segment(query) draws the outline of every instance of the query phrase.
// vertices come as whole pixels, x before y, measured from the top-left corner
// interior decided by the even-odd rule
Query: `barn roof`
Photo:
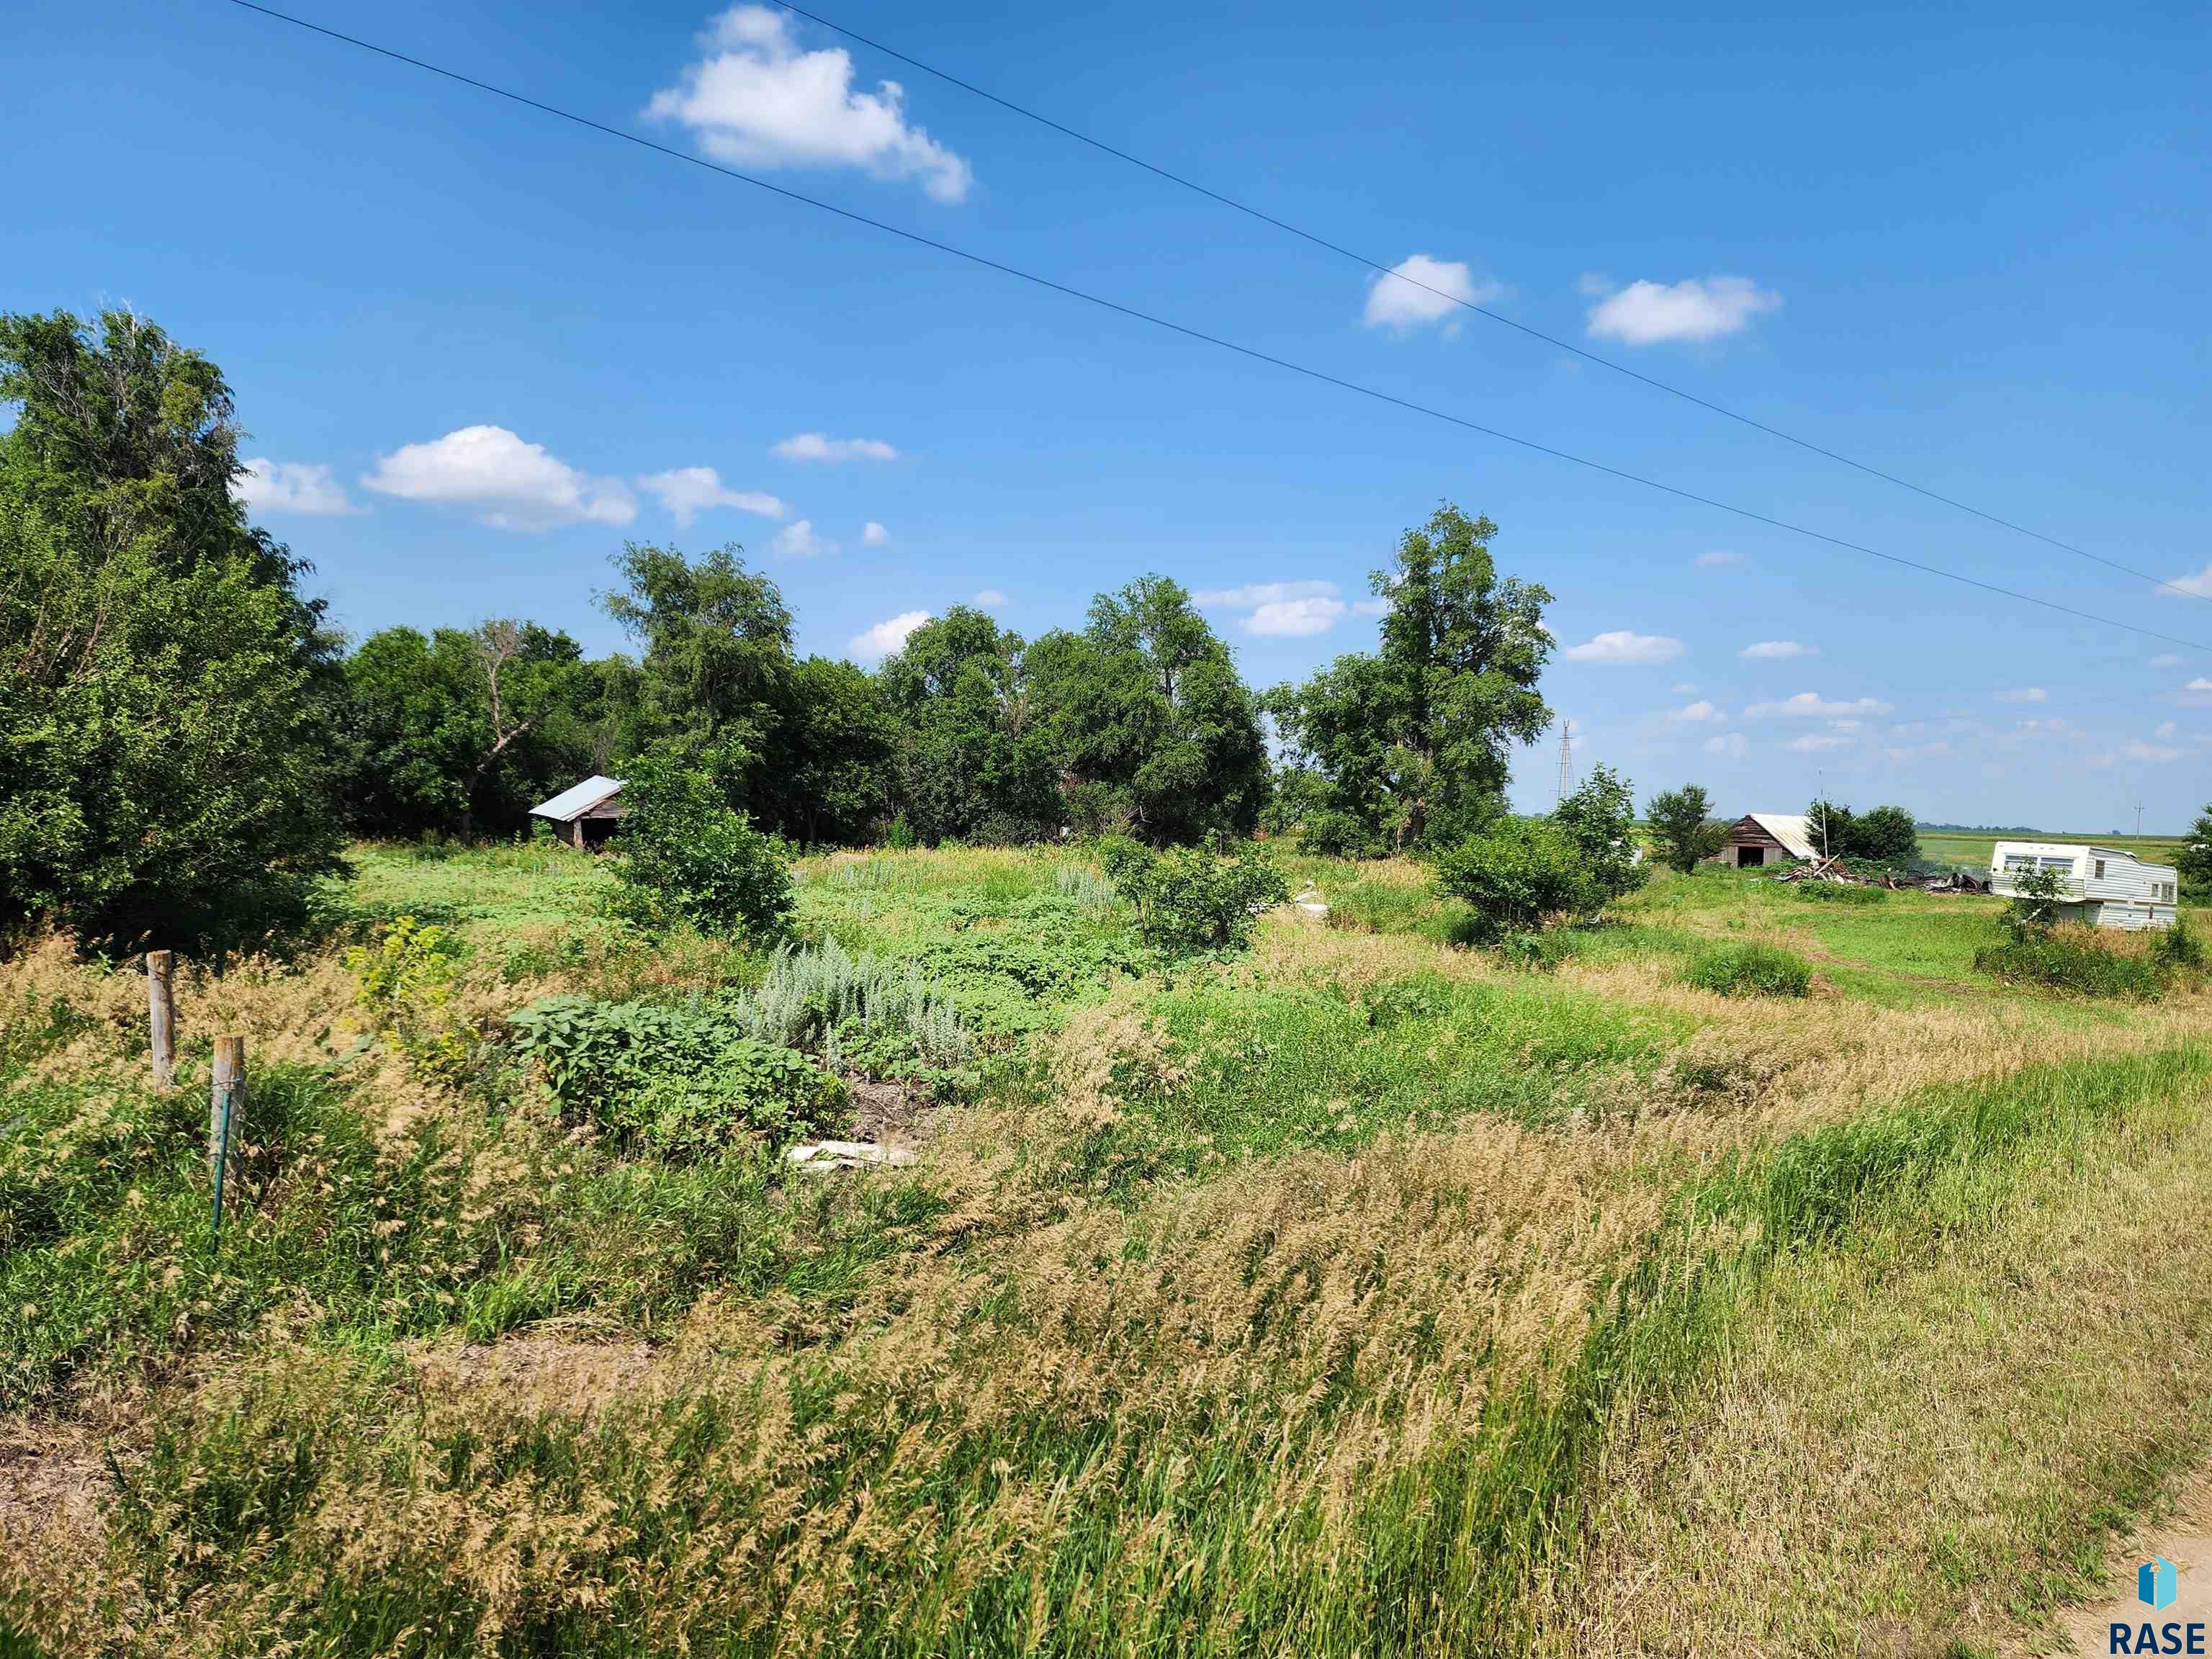
[[[571,822],[623,789],[624,781],[595,774],[531,810],[531,815],[563,823]]]
[[[1797,859],[1811,859],[1818,856],[1818,851],[1812,842],[1809,820],[1807,815],[1791,815],[1754,812],[1746,815]]]

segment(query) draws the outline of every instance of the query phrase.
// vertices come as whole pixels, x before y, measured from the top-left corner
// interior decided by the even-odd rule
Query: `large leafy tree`
[[[1680,872],[1689,873],[1702,860],[1716,854],[1728,841],[1729,826],[1713,821],[1709,797],[1703,786],[1686,784],[1678,790],[1658,793],[1647,803],[1646,816],[1666,863]]]
[[[1023,639],[977,609],[955,605],[944,616],[917,628],[878,671],[878,684],[898,725],[901,799],[916,832],[927,841],[981,835],[993,839],[1018,839],[1040,835],[1059,823],[1058,776],[1024,672]]]
[[[496,618],[467,630],[442,629],[428,636],[411,628],[386,629],[366,640],[347,661],[350,739],[346,793],[355,826],[371,834],[512,832],[524,826],[529,805],[596,769],[619,741],[619,693],[627,664],[586,664],[574,640],[535,624]]]
[[[898,784],[898,728],[883,690],[876,680],[850,662],[813,656],[797,664],[790,677],[775,768],[778,781],[771,820],[783,834],[801,843],[860,843],[871,839],[892,816]]]
[[[60,312],[0,318],[0,398],[15,406],[15,423],[0,440],[0,925],[47,917],[108,948],[234,946],[300,918],[311,881],[336,867],[340,824],[330,796],[336,710],[343,693],[336,639],[298,585],[308,567],[248,521],[231,491],[240,471],[233,396],[216,365],[131,313],[105,313],[96,326]]]
[[[1255,701],[1237,671],[1232,655],[1176,582],[1149,574],[1094,601],[1083,634],[1056,632],[1040,638],[1025,655],[1028,674],[1066,781],[1076,789],[1102,789],[1139,834],[1155,842],[1192,842],[1208,833],[1249,834],[1266,799],[1267,755]]]
[[[1317,769],[1334,786],[1328,810],[1349,816],[1373,836],[1399,846],[1454,840],[1493,819],[1501,809],[1511,747],[1540,736],[1552,715],[1535,687],[1555,641],[1543,625],[1544,608],[1553,597],[1542,586],[1498,574],[1488,545],[1498,527],[1446,501],[1425,522],[1401,535],[1392,568],[1372,573],[1372,591],[1387,604],[1379,649],[1371,659],[1344,657],[1302,687],[1277,689],[1267,700],[1293,763]]]
[[[723,751],[725,786],[750,805],[764,779],[761,761],[780,733],[793,668],[792,616],[777,586],[766,575],[749,570],[734,543],[692,561],[677,549],[633,542],[612,559],[623,586],[600,597],[604,608],[640,645],[635,740],[641,744],[664,741],[701,751],[710,746]]]

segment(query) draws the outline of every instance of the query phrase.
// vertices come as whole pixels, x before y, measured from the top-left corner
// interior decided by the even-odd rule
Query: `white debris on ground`
[[[1328,913],[1328,907],[1317,890],[1310,887],[1296,895],[1293,902],[1299,909],[1311,915],[1325,917]]]
[[[919,1154],[908,1149],[871,1143],[834,1140],[798,1145],[787,1152],[787,1160],[796,1168],[811,1172],[875,1167],[908,1167],[919,1162]]]

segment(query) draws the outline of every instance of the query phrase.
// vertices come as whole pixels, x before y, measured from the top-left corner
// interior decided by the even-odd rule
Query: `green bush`
[[[1505,964],[1532,972],[1548,972],[1579,953],[1582,934],[1572,929],[1555,928],[1547,930],[1510,933],[1498,939],[1494,948],[1498,959]]]
[[[655,930],[682,920],[708,933],[774,939],[787,932],[794,902],[787,851],[776,838],[754,830],[744,815],[730,809],[712,773],[688,766],[671,754],[658,753],[641,757],[629,768],[623,797],[628,810],[618,840],[617,909],[634,922]]]
[[[2153,943],[2153,958],[2170,969],[2193,973],[2203,973],[2208,968],[2208,956],[2203,943],[2184,920],[2178,919],[2174,926],[2156,934]]]
[[[2156,952],[2142,956],[2122,955],[2107,947],[2089,928],[2062,927],[2019,934],[2001,945],[1978,949],[1973,961],[1977,970],[2008,983],[2033,985],[2081,995],[2147,999],[2161,994],[2169,982],[2173,970]]]
[[[1685,972],[1686,982],[1724,996],[1802,997],[1808,993],[1812,969],[1802,957],[1781,948],[1755,943],[1715,947],[1694,958]]]
[[[1579,842],[1555,823],[1537,819],[1508,819],[1445,855],[1438,864],[1437,886],[1445,894],[1465,901],[1474,914],[1468,928],[1471,939],[1486,943],[1506,934],[1532,931],[1551,918],[1586,914],[1601,906],[1605,895],[1591,876]]]
[[[1387,842],[1372,826],[1353,814],[1336,808],[1325,807],[1314,810],[1306,818],[1300,831],[1301,849],[1310,854],[1358,860],[1378,859],[1390,851]]]
[[[749,1035],[743,1018],[726,1008],[681,1010],[641,1003],[601,1003],[574,995],[543,998],[510,1018],[519,1050],[543,1067],[548,1085],[568,1116],[588,1121],[644,1150],[678,1158],[708,1155],[745,1136],[790,1139],[837,1123],[847,1101],[842,1084],[802,1053]]]
[[[1792,884],[1796,896],[1804,901],[1838,906],[1865,906],[1884,902],[1889,896],[1888,890],[1876,886],[1848,884],[1832,882],[1809,880]]]
[[[1290,897],[1290,887],[1280,868],[1255,848],[1245,845],[1230,858],[1219,859],[1198,848],[1181,847],[1158,853],[1125,838],[1109,838],[1101,846],[1102,860],[1121,896],[1135,906],[1139,934],[1146,944],[1172,957],[1192,955],[1209,950],[1247,948],[1260,912]]]

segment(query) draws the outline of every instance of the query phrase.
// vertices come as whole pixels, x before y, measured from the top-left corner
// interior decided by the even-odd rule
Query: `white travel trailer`
[[[2090,845],[1998,841],[1993,849],[1990,870],[1991,892],[2008,896],[2017,892],[2014,878],[2022,872],[2043,867],[2058,874],[2064,915],[2086,925],[2135,930],[2172,927],[2178,919],[2178,872],[2172,867],[2145,864],[2128,852]]]

